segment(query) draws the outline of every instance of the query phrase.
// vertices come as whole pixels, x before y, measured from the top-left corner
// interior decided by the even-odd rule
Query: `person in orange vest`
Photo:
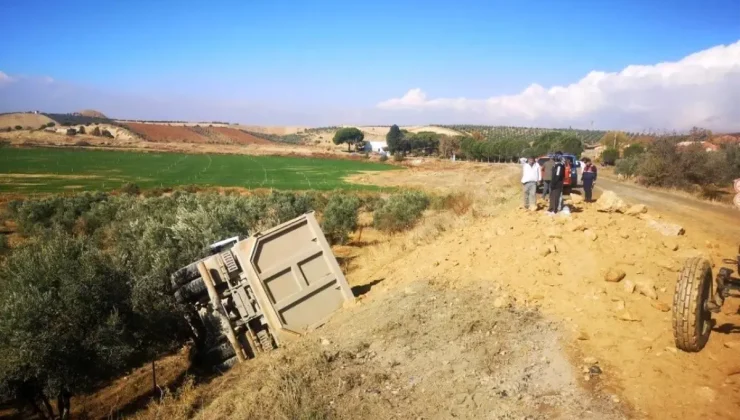
[[[593,164],[589,158],[584,158],[583,161],[585,165],[582,172],[582,182],[585,194],[585,202],[592,202],[592,196],[593,188],[595,184],[597,177],[597,167]]]

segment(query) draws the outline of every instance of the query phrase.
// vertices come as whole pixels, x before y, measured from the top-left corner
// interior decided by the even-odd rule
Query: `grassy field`
[[[343,181],[345,176],[364,171],[380,171],[396,169],[391,165],[359,161],[288,157],[229,155],[194,155],[171,153],[148,153],[71,149],[37,148],[6,148],[0,148],[0,192],[31,193],[116,189],[125,183],[134,183],[144,188],[190,185],[280,189],[295,190],[367,189],[372,187],[350,184]]]

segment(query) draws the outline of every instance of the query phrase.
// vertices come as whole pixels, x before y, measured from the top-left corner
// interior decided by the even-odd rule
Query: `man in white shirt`
[[[522,165],[522,180],[524,199],[524,209],[536,210],[536,191],[537,185],[541,180],[541,169],[539,165],[535,160],[534,157],[527,158],[527,162]]]

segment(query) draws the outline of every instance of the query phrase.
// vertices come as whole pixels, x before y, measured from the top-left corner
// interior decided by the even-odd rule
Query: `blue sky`
[[[227,116],[244,122],[289,124],[292,117],[297,124],[326,123],[338,112],[337,124],[342,119],[422,118],[418,115],[378,110],[376,104],[419,87],[429,96],[444,98],[486,98],[518,94],[534,83],[546,87],[575,83],[591,71],[617,72],[630,65],[677,61],[690,54],[740,40],[740,1],[611,1],[386,1],[358,2],[336,1],[128,1],[5,2],[0,37],[0,71],[12,78],[50,78],[67,86],[67,91],[102,92],[111,99],[122,95],[130,100],[192,102],[188,115],[198,115],[197,104],[217,104],[220,109],[234,108]],[[0,100],[0,111],[29,104],[18,88]],[[266,121],[251,121],[250,115],[238,116],[238,109],[271,109]],[[149,107],[117,107],[115,117],[141,116]],[[40,96],[37,107],[65,105]],[[154,108],[152,118],[170,114]],[[445,118],[438,113],[425,118]]]

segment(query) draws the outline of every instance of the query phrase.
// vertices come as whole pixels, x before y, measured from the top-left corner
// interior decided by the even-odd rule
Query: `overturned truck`
[[[256,233],[244,239],[234,237],[211,245],[211,255],[177,270],[171,278],[174,295],[177,301],[187,306],[188,320],[204,362],[219,369],[226,369],[237,363],[277,347],[284,341],[301,335],[325,322],[335,311],[354,298],[351,290],[312,211],[264,232]]]

